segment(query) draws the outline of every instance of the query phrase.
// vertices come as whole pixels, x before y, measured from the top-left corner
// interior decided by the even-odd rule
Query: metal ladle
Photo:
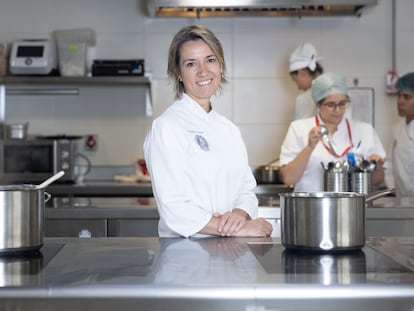
[[[329,138],[329,133],[328,129],[325,125],[321,124],[320,127],[322,138],[327,142],[332,153],[335,157],[339,157],[339,155],[335,152]]]

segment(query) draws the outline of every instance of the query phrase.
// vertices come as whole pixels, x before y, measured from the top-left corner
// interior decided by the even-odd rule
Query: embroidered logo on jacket
[[[195,135],[195,139],[197,143],[203,151],[207,151],[209,150],[209,146],[207,141],[203,136],[199,135]]]

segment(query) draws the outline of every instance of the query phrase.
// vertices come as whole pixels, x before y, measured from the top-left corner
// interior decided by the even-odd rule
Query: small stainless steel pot
[[[44,231],[44,206],[46,201],[50,199],[50,195],[37,185],[8,185],[0,187],[0,255],[6,253],[18,253],[38,250],[43,245]]]
[[[393,188],[386,190],[366,195],[353,192],[329,192],[309,193],[303,192],[283,193],[279,194],[280,198],[281,218],[281,240],[284,247],[288,249],[305,250],[324,252],[346,251],[361,249],[365,244],[365,205],[370,202],[378,198],[394,192]]]
[[[6,126],[7,138],[10,139],[25,139],[27,138],[28,130],[28,122],[24,123],[10,124]]]
[[[279,168],[276,168],[269,165],[258,166],[254,171],[254,175],[258,184],[279,184],[283,183],[280,176]]]

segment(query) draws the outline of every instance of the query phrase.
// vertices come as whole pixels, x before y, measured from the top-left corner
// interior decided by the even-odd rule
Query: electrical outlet
[[[90,135],[86,135],[85,140],[85,149],[89,151],[95,151],[97,150],[98,142],[98,135],[96,134],[88,134]]]

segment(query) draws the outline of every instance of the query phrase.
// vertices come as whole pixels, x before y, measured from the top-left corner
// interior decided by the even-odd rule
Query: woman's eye
[[[207,60],[209,63],[214,63],[216,60],[216,58],[212,58],[214,57],[210,58]]]
[[[193,62],[187,62],[185,65],[186,67],[191,68],[195,66],[195,63]]]

